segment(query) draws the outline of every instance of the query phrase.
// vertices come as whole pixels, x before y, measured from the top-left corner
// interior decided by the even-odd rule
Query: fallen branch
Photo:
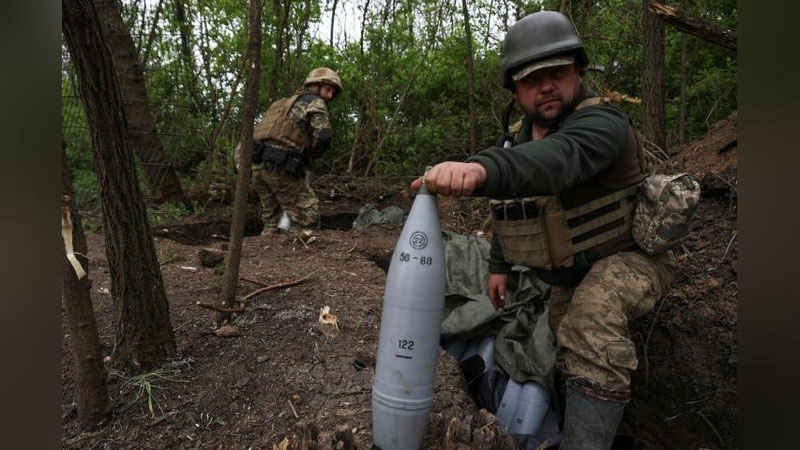
[[[233,308],[227,308],[212,304],[197,301],[196,305],[203,308],[213,310],[213,311],[225,314],[238,313],[244,312],[245,309],[243,305],[239,307]]]
[[[649,11],[665,22],[679,30],[730,50],[736,51],[737,47],[737,38],[736,33],[732,30],[726,29],[706,21],[699,17],[691,15],[678,8],[653,1],[650,1],[648,5]]]
[[[309,247],[305,241],[298,235],[296,238],[296,240],[299,240],[307,250]]]
[[[175,411],[171,411],[171,412],[164,414],[158,418],[151,422],[150,426],[154,426],[168,418],[173,416],[177,414],[179,412]]]
[[[299,416],[296,411],[295,408],[292,403],[291,400],[287,399],[287,403],[288,403],[295,418],[299,420]]]
[[[655,314],[647,335],[645,339],[643,348],[645,360],[645,386],[648,383],[650,370],[649,369],[649,360],[647,352],[650,337],[654,327],[656,323],[661,309],[665,302],[663,297],[659,304],[659,306]]]
[[[496,423],[497,423],[495,418],[494,420],[494,418],[481,427],[476,430],[476,432],[480,432],[488,428]]]
[[[730,240],[726,248],[723,256],[720,262],[721,265],[724,261],[733,243],[737,236],[737,231],[734,231]]]
[[[313,271],[304,277],[294,281],[287,282],[265,287],[254,291],[244,296],[239,302],[243,302],[264,292],[272,290],[279,289],[287,287],[291,287],[302,283],[312,276],[314,273]]]
[[[254,280],[249,279],[245,277],[239,277],[240,280],[255,284],[264,287],[268,286],[267,284]]]
[[[727,447],[725,441],[717,430],[707,417],[700,412],[698,411],[691,411],[693,412],[702,418],[706,423],[712,430],[721,444],[722,448],[726,448]]]

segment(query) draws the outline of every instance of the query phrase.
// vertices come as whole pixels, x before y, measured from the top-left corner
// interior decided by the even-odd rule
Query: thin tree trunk
[[[303,15],[300,26],[297,30],[297,46],[295,50],[295,59],[298,61],[303,53],[303,45],[308,27],[309,21],[311,14],[311,0],[305,0],[304,2]]]
[[[94,151],[94,165],[100,188],[106,251],[116,309],[116,337],[112,358],[125,371],[147,370],[160,364],[175,354],[176,350],[170,319],[168,302],[159,267],[143,200],[138,186],[132,149],[115,64],[115,60],[106,41],[92,0],[63,0],[62,5],[62,28],[79,83],[79,91],[86,115]]]
[[[183,201],[185,197],[178,178],[164,151],[156,130],[154,117],[149,106],[144,75],[137,50],[129,32],[123,23],[118,3],[114,1],[95,0],[95,6],[106,42],[110,47],[117,73],[118,82],[122,93],[123,106],[128,125],[128,130],[133,150],[138,158],[153,196],[157,202],[172,201]]]
[[[509,5],[509,0],[504,0],[505,12],[504,10],[503,21],[503,28],[504,34],[507,34],[508,30],[508,25]]]
[[[476,146],[476,114],[474,102],[474,66],[472,42],[472,37],[469,13],[466,0],[461,0],[464,19],[464,23],[466,36],[467,66],[468,101],[469,121],[469,153],[471,156],[475,154]]]
[[[361,24],[360,37],[359,43],[360,53],[361,58],[363,61],[364,53],[364,33],[366,22],[368,15],[370,0],[366,0],[363,12]]]
[[[414,19],[414,0],[407,0],[406,4],[407,8],[406,14],[408,18],[408,32],[411,37],[410,42],[411,40],[412,45],[416,45],[416,37]]]
[[[358,146],[362,131],[363,126],[362,121],[364,120],[365,114],[364,108],[362,104],[360,104],[359,107],[356,120],[357,120],[355,129],[354,134],[354,138],[349,157],[348,164],[346,172],[348,174],[352,174],[353,168],[355,161],[355,156],[356,150]]]
[[[146,21],[147,2],[144,0],[141,11],[141,26],[138,27],[138,33],[136,43],[136,48],[142,48],[142,42]],[[130,26],[130,29],[136,30],[136,18],[134,17]],[[137,5],[138,5],[138,0],[136,1]],[[100,0],[103,1],[108,1],[106,0]]]
[[[334,0],[333,3],[331,11],[331,18],[330,39],[330,46],[333,47],[334,31],[335,17],[336,9],[338,2],[338,0]]]
[[[154,41],[157,27],[160,15],[163,5],[163,0],[159,0],[154,16],[150,31],[148,34],[148,38],[143,51],[141,51],[142,55],[142,67],[146,70],[150,52]]]
[[[490,0],[486,29],[483,46],[484,49],[488,50],[488,45],[491,27],[491,21],[493,13],[494,5],[494,0]]]
[[[680,46],[680,96],[678,118],[678,144],[683,145],[685,141],[686,129],[687,105],[687,88],[689,75],[688,52],[688,35],[682,34],[680,38],[681,39]]]
[[[644,108],[643,127],[644,134],[647,140],[656,145],[662,150],[666,150],[665,125],[665,75],[664,71],[665,59],[665,49],[664,26],[663,22],[650,12],[648,6],[649,0],[643,0],[644,65],[643,70],[642,85]]]
[[[90,290],[91,284],[88,275],[87,245],[81,222],[81,217],[73,201],[72,177],[65,149],[66,145],[62,139],[62,231],[65,253],[63,258],[62,293],[70,337],[70,347],[75,364],[75,373],[74,394],[77,405],[78,422],[82,431],[90,431],[105,422],[109,413],[109,400],[106,384],[105,370],[102,359],[101,345],[91,301]],[[71,258],[66,257],[71,253]]]
[[[191,41],[192,34],[191,21],[187,17],[186,7],[183,0],[174,0],[175,21],[178,23],[181,46],[180,44],[180,48],[182,67],[182,76],[189,92],[192,102],[190,109],[192,116],[197,117],[200,111],[206,109],[205,104],[205,99],[200,96],[197,85],[197,78],[195,69],[194,54]]]
[[[215,86],[212,79],[210,63],[211,58],[211,54],[208,42],[208,28],[206,19],[203,13],[202,4],[198,2],[198,13],[201,19],[200,22],[201,29],[200,38],[201,45],[200,47],[203,65],[206,81],[206,88],[211,98],[210,105],[210,113],[212,121],[216,121],[218,116],[218,103],[219,97]]]
[[[225,283],[220,298],[220,302],[224,308],[231,308],[235,302],[235,292],[239,274],[239,268],[246,215],[246,206],[251,169],[251,158],[253,139],[255,111],[257,106],[260,70],[261,30],[261,0],[251,0],[249,21],[250,31],[247,53],[249,71],[245,89],[241,134],[241,160],[234,199],[229,248],[226,257],[226,264]],[[230,320],[230,313],[217,313],[215,320],[216,325],[220,326]]]
[[[393,4],[395,0],[386,0],[382,13],[381,22],[381,30],[389,30],[382,35],[382,41],[380,46],[383,50],[383,55],[388,55],[391,49],[391,31],[393,30],[387,28],[387,23],[388,19],[393,11]]]
[[[290,16],[291,12],[292,0],[284,0],[283,18],[284,16],[283,25],[283,42],[282,59],[284,66],[283,72],[284,92],[290,92],[294,89],[290,85],[291,77],[291,65],[290,38],[291,34],[290,29],[291,25]]]
[[[283,0],[273,0],[274,13],[277,17],[275,45],[274,57],[275,63],[273,67],[272,82],[270,92],[270,99],[274,100],[280,97],[279,80],[283,79],[283,69],[284,41],[283,36],[285,27],[284,23],[287,19],[284,12]]]

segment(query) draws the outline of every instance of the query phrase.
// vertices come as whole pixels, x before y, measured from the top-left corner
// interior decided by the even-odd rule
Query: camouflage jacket
[[[282,98],[272,103],[254,129],[254,141],[262,140],[274,146],[290,150],[297,150],[301,147],[306,147],[307,152],[304,156],[308,162],[320,156],[329,148],[333,133],[328,114],[326,102],[319,96],[305,89],[300,89],[292,96]],[[237,170],[239,166],[241,144],[235,150],[235,159]]]
[[[332,129],[329,120],[326,102],[316,94],[302,88],[290,97],[279,99],[271,105],[261,121],[256,127],[254,133],[254,139],[270,141],[274,144],[284,147],[290,147],[291,143],[286,138],[285,133],[277,133],[273,130],[279,128],[291,129],[292,132],[301,133],[312,152],[318,155],[326,150],[332,135]],[[284,110],[288,107],[288,111]]]

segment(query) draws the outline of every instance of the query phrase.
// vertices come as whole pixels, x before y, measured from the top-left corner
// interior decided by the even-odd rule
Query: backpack
[[[666,175],[660,174],[650,175],[642,181],[633,218],[632,227],[634,241],[647,253],[651,255],[665,252],[676,247],[680,244],[680,239],[688,233],[689,224],[699,202],[700,196],[700,186],[689,174],[681,173],[674,175]]]

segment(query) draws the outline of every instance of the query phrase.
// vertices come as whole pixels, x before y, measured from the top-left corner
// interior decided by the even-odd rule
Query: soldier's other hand
[[[482,187],[486,184],[487,174],[485,168],[479,163],[471,162],[467,163],[457,162],[444,162],[434,166],[424,177],[425,182],[429,192],[448,196],[470,196],[474,190]],[[411,189],[416,190],[420,187],[423,177],[420,177],[412,182]]]
[[[495,309],[499,309],[503,307],[505,303],[506,293],[506,287],[508,278],[508,274],[490,274],[489,279],[488,294],[491,302]]]

